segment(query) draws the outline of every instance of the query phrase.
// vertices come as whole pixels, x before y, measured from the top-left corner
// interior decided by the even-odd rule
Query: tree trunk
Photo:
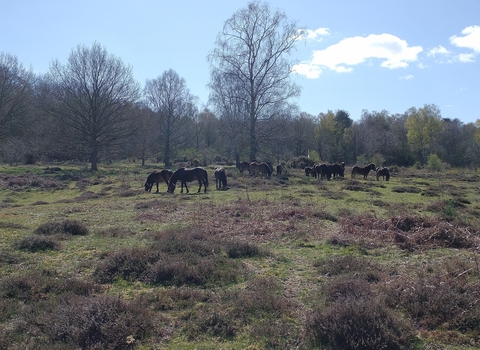
[[[98,148],[96,147],[94,147],[91,154],[90,158],[91,166],[90,170],[93,171],[98,171]]]

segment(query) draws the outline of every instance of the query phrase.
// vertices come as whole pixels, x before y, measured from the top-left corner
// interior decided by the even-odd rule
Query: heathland
[[[0,167],[0,349],[391,349],[472,349],[480,347],[480,272],[478,251],[480,240],[480,174],[475,169],[450,169],[439,171],[411,168],[392,168],[390,181],[377,180],[372,172],[367,179],[351,179],[347,165],[345,177],[326,181],[307,177],[302,169],[289,169],[282,175],[263,178],[240,174],[235,167],[225,166],[228,173],[228,190],[216,190],[212,166],[207,167],[210,183],[207,193],[196,193],[197,183],[189,183],[190,193],[166,193],[167,186],[162,182],[159,193],[144,191],[145,180],[154,167],[128,163],[115,163],[93,172],[80,166],[51,164]]]

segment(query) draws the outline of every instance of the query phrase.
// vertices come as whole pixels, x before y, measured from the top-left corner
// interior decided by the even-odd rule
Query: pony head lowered
[[[199,188],[197,192],[200,192],[202,185],[204,186],[204,192],[206,192],[208,185],[208,177],[207,173],[205,169],[200,167],[196,167],[190,169],[180,168],[173,173],[169,180],[167,192],[171,193],[175,192],[176,184],[179,180],[181,183],[181,193],[183,193],[183,187],[186,187],[186,192],[189,193],[189,190],[187,186],[187,182],[197,180],[199,184]]]
[[[220,190],[221,189],[226,190],[227,188],[227,174],[226,170],[222,167],[216,167],[214,171],[214,175],[216,183],[216,189]]]
[[[146,182],[144,186],[146,191],[150,192],[154,184],[156,184],[157,188],[157,192],[159,192],[159,183],[164,182],[168,185],[169,180],[173,172],[168,169],[164,169],[160,171],[154,171],[148,175]]]

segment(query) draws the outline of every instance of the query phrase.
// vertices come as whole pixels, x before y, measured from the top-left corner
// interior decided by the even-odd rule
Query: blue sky
[[[298,25],[308,29],[308,38],[299,42],[291,57],[295,62],[293,80],[302,87],[302,95],[296,101],[302,111],[315,115],[330,110],[344,109],[349,112],[352,119],[358,120],[363,110],[402,113],[411,107],[419,108],[426,104],[435,104],[440,108],[443,118],[459,118],[464,123],[475,122],[480,116],[480,0],[389,0],[334,0],[273,0],[268,2],[272,8],[284,10],[289,19],[298,21]],[[37,73],[46,73],[53,58],[65,63],[69,55],[78,44],[90,46],[96,41],[133,68],[134,75],[143,87],[147,79],[155,79],[167,70],[172,69],[185,79],[190,92],[199,98],[199,107],[203,108],[208,99],[209,66],[206,57],[214,47],[215,40],[224,23],[235,11],[246,6],[247,1],[225,0],[186,1],[122,0],[85,0],[81,1],[51,0],[2,1],[0,16],[0,51],[15,55],[22,64]]]

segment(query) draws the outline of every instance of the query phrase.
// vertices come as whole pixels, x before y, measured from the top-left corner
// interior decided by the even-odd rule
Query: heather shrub
[[[40,225],[35,231],[36,234],[43,235],[66,234],[69,235],[87,235],[89,231],[87,227],[82,223],[78,221],[74,220],[67,220],[60,222],[50,222]]]
[[[60,247],[60,243],[53,238],[49,237],[44,237],[32,235],[31,236],[27,236],[15,242],[14,246],[16,249],[28,251],[34,253],[34,252],[50,250],[58,250]]]
[[[193,307],[199,303],[206,303],[210,302],[214,295],[214,293],[204,289],[194,288],[187,286],[181,286],[179,287],[174,287],[163,289],[158,289],[154,295],[150,296],[150,301],[155,310],[159,310],[163,311],[168,310],[179,310]]]
[[[128,302],[111,296],[88,297],[69,295],[65,295],[57,300],[51,310],[44,313],[38,317],[38,322],[48,335],[49,343],[58,345],[71,346],[83,349],[133,349],[152,329],[152,318],[146,306],[137,301]]]
[[[348,275],[350,276],[354,274],[358,277],[360,277],[369,282],[374,282],[380,280],[383,272],[381,266],[362,257],[357,257],[350,255],[342,255],[340,256],[331,256],[320,259],[314,262],[314,265],[319,273],[323,275],[330,276]]]
[[[410,349],[413,341],[413,333],[411,325],[397,316],[378,298],[367,298],[345,297],[341,301],[332,303],[324,308],[316,308],[308,315],[306,327],[308,340],[314,345],[330,349],[363,349],[367,350],[376,349]]]
[[[102,283],[111,283],[116,279],[120,278],[131,282],[141,280],[144,273],[148,265],[156,263],[160,258],[160,253],[150,248],[138,248],[134,249],[124,249],[109,254],[100,261],[93,274],[95,281]]]
[[[31,299],[35,289],[36,281],[35,276],[23,275],[25,276],[17,276],[7,276],[3,277],[0,281],[0,295],[2,299],[17,299],[27,301]]]
[[[158,233],[153,237],[155,241],[155,247],[162,252],[174,255],[175,254],[192,254],[200,256],[210,256],[213,254],[218,254],[220,251],[220,245],[201,231],[191,230],[189,227],[184,229],[174,230]]]
[[[242,266],[240,262],[220,256],[198,257],[191,254],[180,254],[172,256],[170,255],[165,255],[154,264],[148,266],[142,278],[145,282],[155,285],[180,286],[184,285],[195,286],[217,286],[227,285],[238,281],[242,272]]]
[[[359,278],[354,278],[347,276],[343,275],[338,277],[326,284],[323,288],[327,301],[332,302],[341,301],[345,299],[355,299],[368,298],[373,296],[373,293],[371,289],[370,285],[365,279]]]
[[[213,337],[221,338],[226,340],[231,339],[236,335],[241,327],[241,321],[237,314],[235,314],[229,306],[216,303],[202,306],[195,314],[189,314],[187,317],[185,331],[188,338],[191,341],[200,339],[206,335]]]
[[[228,257],[233,259],[240,258],[247,258],[264,256],[267,252],[257,246],[248,242],[230,241],[225,243]]]
[[[288,313],[291,306],[283,296],[283,291],[281,282],[276,277],[256,277],[248,282],[245,289],[238,295],[238,306],[252,317],[256,317],[261,316],[269,319],[281,317],[283,314]]]

